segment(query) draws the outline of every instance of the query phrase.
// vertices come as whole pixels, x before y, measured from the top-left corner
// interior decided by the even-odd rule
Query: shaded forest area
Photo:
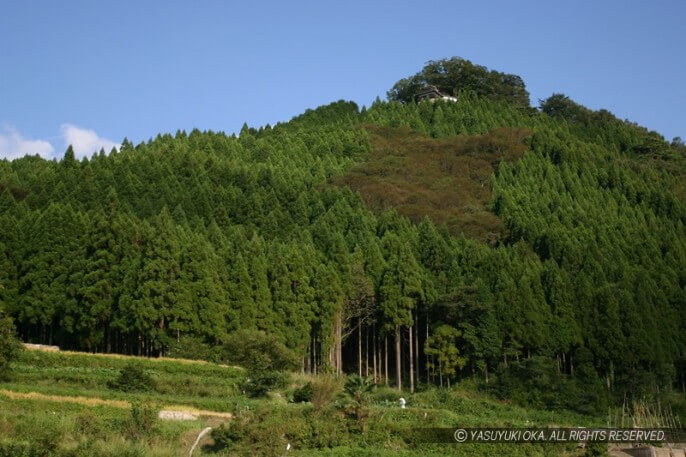
[[[481,95],[467,86],[457,88],[458,102],[375,102],[367,109],[342,101],[308,111],[286,123],[255,129],[244,126],[239,135],[196,131],[162,135],[136,146],[125,140],[121,149],[77,160],[70,148],[60,161],[31,157],[0,162],[0,304],[13,319],[23,340],[81,350],[156,355],[179,349],[198,354],[226,343],[239,330],[263,331],[274,336],[298,357],[302,371],[367,372],[381,381],[415,389],[419,382],[442,384],[472,375],[508,380],[523,370],[574,386],[578,405],[599,406],[599,396],[640,396],[657,389],[684,388],[686,365],[686,206],[678,191],[685,169],[683,147],[604,111],[581,118],[565,109],[539,111],[512,100]]]

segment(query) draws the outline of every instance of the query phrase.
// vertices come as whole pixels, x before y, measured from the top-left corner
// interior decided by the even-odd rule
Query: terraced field
[[[25,350],[13,365],[11,378],[0,384],[0,456],[186,456],[201,430],[235,422],[243,427],[234,447],[222,448],[214,445],[210,433],[203,437],[193,455],[373,455],[377,456],[474,455],[579,455],[575,445],[550,446],[530,445],[473,445],[417,444],[408,439],[408,431],[423,427],[570,425],[602,425],[602,418],[524,409],[490,398],[468,382],[450,390],[431,389],[406,396],[409,407],[401,410],[396,404],[400,394],[392,389],[380,387],[373,392],[363,429],[347,412],[340,399],[323,408],[316,408],[310,403],[292,402],[293,390],[314,378],[292,373],[288,386],[260,399],[247,398],[240,388],[246,377],[244,369],[202,362],[168,359],[151,359],[78,353]],[[146,392],[121,392],[107,386],[132,362],[155,380],[155,390]],[[159,410],[190,413],[196,420],[160,420]]]

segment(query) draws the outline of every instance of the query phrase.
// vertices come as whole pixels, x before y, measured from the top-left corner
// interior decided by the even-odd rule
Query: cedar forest
[[[70,147],[60,161],[31,156],[0,163],[0,306],[13,320],[21,340],[69,349],[154,356],[186,354],[209,358],[237,332],[264,332],[273,336],[297,357],[296,369],[308,372],[357,373],[412,390],[422,383],[445,385],[469,376],[505,380],[524,370],[541,370],[583,392],[574,401],[583,404],[684,385],[686,371],[686,147],[678,137],[672,141],[604,110],[592,111],[557,93],[532,108],[522,79],[454,58],[429,63],[417,75],[398,81],[384,100],[362,108],[345,100],[311,110],[286,122],[254,129],[245,125],[237,135],[197,130],[160,135],[137,146],[125,139],[120,149],[77,160]],[[415,95],[427,83],[458,100],[416,101]]]

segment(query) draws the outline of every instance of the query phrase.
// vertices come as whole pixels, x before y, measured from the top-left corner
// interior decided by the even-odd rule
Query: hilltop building
[[[427,99],[433,102],[434,101],[439,99],[449,101],[456,102],[458,98],[451,96],[443,95],[437,88],[436,86],[430,85],[426,85],[417,93],[416,98],[417,102]]]

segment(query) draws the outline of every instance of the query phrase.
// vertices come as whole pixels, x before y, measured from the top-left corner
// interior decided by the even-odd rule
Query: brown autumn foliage
[[[427,215],[438,226],[446,226],[453,233],[461,232],[468,236],[495,244],[506,236],[506,228],[500,219],[486,208],[491,195],[490,180],[500,161],[515,161],[528,149],[524,140],[532,134],[531,130],[520,128],[498,128],[484,135],[450,137],[435,139],[409,129],[374,126],[365,126],[371,134],[373,152],[367,161],[354,167],[347,173],[332,180],[335,185],[346,185],[359,192],[370,207],[377,211],[392,208],[414,221],[419,221]]]

